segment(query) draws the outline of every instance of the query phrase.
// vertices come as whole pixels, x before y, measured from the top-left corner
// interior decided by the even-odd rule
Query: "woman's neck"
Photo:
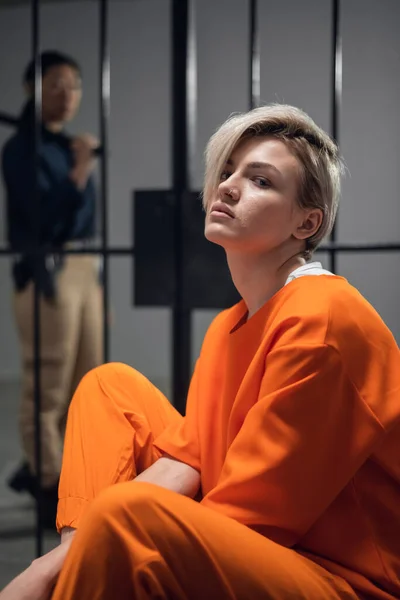
[[[227,251],[227,259],[233,282],[240,295],[243,299],[248,309],[248,318],[250,318],[280,289],[284,286],[290,273],[302,266],[306,264],[306,260],[299,254],[292,255],[288,257],[278,256],[274,256],[269,253],[266,255],[254,255]]]

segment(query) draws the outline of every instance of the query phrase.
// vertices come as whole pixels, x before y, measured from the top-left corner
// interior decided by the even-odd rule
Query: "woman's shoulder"
[[[362,294],[359,290],[343,277],[327,275],[311,276],[295,280],[289,285],[287,301],[281,312],[281,318],[285,318],[288,314],[296,316],[305,331],[319,331],[319,341],[333,347],[341,353],[343,349],[352,346],[356,347],[360,344],[397,348],[393,335],[387,326],[382,317],[374,307]]]
[[[302,276],[291,279],[285,287],[282,307],[291,312],[294,311],[306,317],[318,314],[332,315],[332,311],[338,310],[341,311],[345,307],[361,306],[370,305],[362,295],[348,280],[341,276],[335,275],[327,271],[322,270],[320,273],[306,273]]]
[[[360,291],[345,278],[340,276],[327,273],[320,275],[304,277],[297,279],[291,284],[290,303],[295,306],[305,315],[324,314],[331,320],[336,320],[345,321],[350,318],[356,317],[358,321],[364,318],[375,319],[380,316],[371,304]]]

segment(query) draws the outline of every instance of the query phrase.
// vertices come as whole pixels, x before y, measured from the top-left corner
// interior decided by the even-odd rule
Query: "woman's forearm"
[[[76,528],[66,527],[61,530],[61,542],[62,544],[66,542],[71,538],[72,538],[75,533],[76,533]]]
[[[192,498],[196,495],[200,487],[200,473],[188,465],[174,459],[167,457],[162,457],[147,469],[136,477],[133,482],[144,482],[151,483],[178,493],[185,496]]]
[[[162,457],[147,469],[138,475],[133,482],[144,482],[151,483],[189,497],[193,498],[198,492],[200,485],[200,474],[195,469],[184,463],[168,457]],[[67,541],[75,534],[76,529],[70,527],[66,527],[61,530],[61,544]]]

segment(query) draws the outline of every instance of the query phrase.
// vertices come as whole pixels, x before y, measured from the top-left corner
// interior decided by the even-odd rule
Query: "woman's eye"
[[[230,175],[230,173],[225,171],[223,172],[222,172],[220,177],[220,181],[224,181],[228,179]]]
[[[254,180],[260,187],[270,187],[271,185],[270,181],[262,177],[255,177]]]

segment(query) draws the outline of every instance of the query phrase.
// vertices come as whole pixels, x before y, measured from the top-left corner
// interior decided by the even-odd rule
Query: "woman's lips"
[[[216,215],[223,217],[230,218],[234,218],[234,214],[232,210],[231,210],[229,206],[221,202],[217,202],[212,205],[210,213]]]

